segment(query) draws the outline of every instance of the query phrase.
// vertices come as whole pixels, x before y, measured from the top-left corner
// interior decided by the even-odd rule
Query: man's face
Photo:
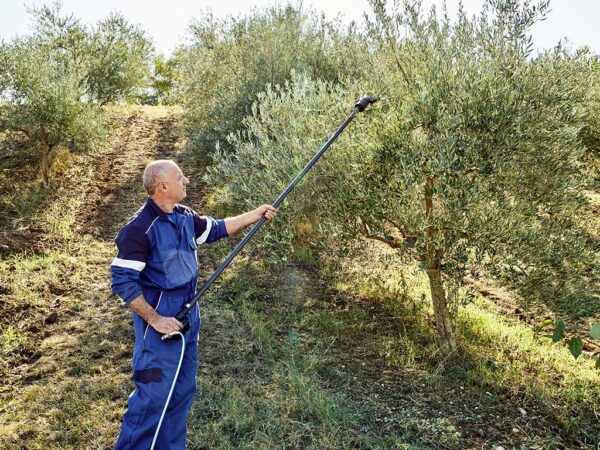
[[[164,193],[167,198],[175,203],[182,201],[186,196],[186,187],[190,182],[188,178],[184,176],[180,168],[175,164],[169,164],[166,175],[163,180],[165,188]]]

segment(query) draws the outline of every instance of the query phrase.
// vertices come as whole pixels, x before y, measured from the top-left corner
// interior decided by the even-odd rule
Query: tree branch
[[[417,238],[409,233],[406,229],[406,228],[401,225],[396,223],[390,219],[386,219],[391,225],[395,227],[402,236],[404,240],[404,245],[410,248],[414,248],[416,244],[417,240]]]
[[[394,238],[380,236],[375,234],[372,234],[370,229],[366,221],[361,217],[360,218],[363,226],[364,232],[364,236],[370,239],[377,240],[386,244],[393,248],[397,249],[402,248],[402,245],[393,239]]]
[[[17,127],[13,130],[19,131],[23,133],[30,139],[32,139],[30,133],[26,130],[22,128],[18,127]]]

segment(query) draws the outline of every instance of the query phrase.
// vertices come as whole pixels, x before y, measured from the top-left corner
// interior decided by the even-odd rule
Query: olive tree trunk
[[[433,177],[428,177],[426,181],[425,192],[425,202],[426,216],[428,220],[427,233],[427,253],[424,258],[427,263],[427,274],[429,279],[432,302],[436,327],[441,346],[447,354],[456,349],[457,345],[446,300],[446,295],[442,280],[441,271],[441,252],[435,245],[436,229],[432,222],[433,202]]]
[[[446,296],[442,281],[441,270],[437,269],[428,269],[427,273],[429,280],[433,307],[436,327],[441,345],[444,351],[448,353],[456,349],[457,345],[455,336],[446,301]]]
[[[42,127],[40,131],[40,137],[39,142],[40,146],[39,159],[39,169],[38,176],[43,187],[49,187],[49,155],[51,148],[48,139],[48,134],[46,130]]]

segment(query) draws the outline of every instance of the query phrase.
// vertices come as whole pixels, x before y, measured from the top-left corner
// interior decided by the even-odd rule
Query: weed
[[[27,339],[25,335],[17,330],[14,326],[10,325],[0,334],[0,354],[4,356],[17,349],[23,344],[25,343]]]

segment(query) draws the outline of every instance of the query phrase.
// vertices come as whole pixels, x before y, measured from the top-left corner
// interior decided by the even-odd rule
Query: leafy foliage
[[[143,102],[147,104],[154,104],[173,105],[181,102],[181,66],[184,55],[183,49],[178,49],[168,58],[162,55],[158,55],[154,60],[154,71],[151,84],[151,92],[143,97]]]
[[[419,261],[430,277],[438,331],[451,343],[453,330],[448,322],[447,304],[455,300],[446,295],[468,274],[478,277],[482,269],[521,288],[530,296],[552,304],[555,298],[573,301],[575,295],[585,295],[591,300],[599,294],[592,287],[598,253],[590,246],[578,218],[586,201],[580,193],[583,186],[578,165],[584,150],[580,143],[581,113],[578,107],[585,97],[585,87],[574,68],[589,57],[585,52],[570,54],[559,48],[532,59],[528,29],[546,13],[548,4],[530,6],[511,1],[489,2],[479,18],[468,18],[462,9],[456,24],[432,11],[424,20],[417,1],[388,14],[384,2],[373,1],[375,19],[369,23],[374,67],[356,84],[353,80],[334,85],[300,76],[284,87],[268,89],[244,124],[247,132],[230,136],[235,155],[219,155],[220,163],[210,171],[209,181],[220,188],[220,199],[234,203],[265,201],[276,196],[320,145],[327,130],[333,130],[345,115],[343,105],[352,104],[361,90],[385,93],[387,98],[378,111],[352,127],[352,139],[344,135],[301,185],[286,207],[286,231],[274,232],[273,242],[292,242],[298,233],[294,224],[309,223],[311,240],[319,242],[322,231],[333,238],[336,245],[360,235],[384,242]],[[442,288],[441,272],[447,275]]]
[[[129,26],[121,16],[114,14],[107,19],[99,22],[95,30],[87,30],[73,15],[62,16],[58,2],[52,7],[45,7],[31,10],[34,31],[31,36],[19,37],[8,43],[3,43],[0,50],[0,129],[23,133],[28,137],[32,145],[38,147],[41,179],[44,185],[48,185],[49,153],[60,144],[68,143],[72,149],[85,149],[102,140],[106,132],[103,114],[99,106],[107,102],[130,99],[144,83],[148,69],[145,63],[150,51],[150,43],[137,28]]]
[[[530,59],[531,41],[526,30],[546,13],[547,3],[527,9],[517,2],[499,1],[490,3],[478,20],[468,20],[463,11],[454,27],[447,19],[438,21],[433,15],[422,21],[417,7],[409,7],[404,14],[388,17],[381,2],[373,2],[377,20],[371,24],[371,33],[383,49],[378,54],[387,91],[392,98],[389,115],[382,120],[382,145],[370,186],[379,178],[390,184],[376,199],[381,206],[363,213],[374,223],[380,224],[390,217],[403,229],[419,230],[417,250],[421,255],[431,240],[423,238],[423,223],[432,223],[436,233],[433,244],[442,254],[443,270],[460,279],[472,269],[486,268],[494,275],[521,285],[529,298],[553,299],[587,292],[580,287],[593,284],[589,278],[580,284],[582,274],[589,274],[597,258],[585,242],[585,229],[576,221],[586,200],[581,197],[582,180],[577,166],[583,151],[578,139],[581,123],[578,107],[585,97],[586,87],[574,70],[575,64],[588,58],[585,53],[571,56],[558,49]],[[433,211],[431,218],[425,221],[422,194],[428,179],[431,184]],[[391,217],[382,211],[393,210],[398,198],[407,206]]]
[[[251,112],[251,105],[268,85],[282,85],[290,78],[292,70],[304,72],[317,79],[336,81],[343,77],[358,77],[363,71],[362,63],[366,54],[364,39],[353,24],[346,30],[336,21],[330,22],[310,11],[306,11],[301,7],[288,4],[253,11],[249,16],[219,20],[207,13],[191,26],[192,44],[186,48],[182,68],[182,82],[183,100],[193,148],[212,154],[217,142],[226,148],[231,149],[226,140],[228,134],[239,129],[242,119]]]
[[[323,82],[313,82],[305,76],[296,74],[290,83],[279,89],[273,90],[269,88],[258,96],[259,101],[253,109],[253,115],[243,120],[247,132],[230,135],[229,142],[236,152],[219,151],[217,158],[220,163],[207,169],[207,180],[218,189],[213,201],[233,205],[250,205],[275,199],[303,167],[324,141],[328,129],[332,134],[335,129],[337,117],[344,115],[345,103],[354,96],[345,94],[343,89]],[[292,243],[298,239],[317,242],[320,233],[313,227],[327,216],[319,216],[321,209],[318,205],[326,188],[320,177],[336,169],[330,154],[325,155],[288,198],[279,216],[283,222],[276,230],[271,230],[266,239],[271,250],[282,255],[293,250]],[[335,151],[343,149],[348,135],[342,135],[335,145]],[[343,97],[345,101],[337,101]]]
[[[583,348],[583,343],[582,338],[578,336],[575,336],[570,339],[568,346],[569,350],[574,357],[577,358],[581,355]]]
[[[583,337],[575,335],[569,340],[568,345],[569,350],[576,359],[580,356],[584,348]],[[564,321],[560,320],[556,324],[555,331],[551,337],[554,343],[559,342],[563,337],[565,333],[565,325]],[[596,323],[591,328],[589,333],[591,338],[596,340],[600,338],[600,323]],[[596,368],[600,368],[600,358],[597,358],[596,364]]]
[[[556,323],[556,326],[555,331],[552,336],[552,340],[553,342],[557,342],[563,337],[565,330],[565,325],[564,321],[560,320]]]
[[[104,104],[110,102],[129,100],[135,100],[149,83],[150,79],[149,61],[153,51],[150,40],[141,29],[128,23],[124,17],[116,13],[112,13],[109,17],[99,22],[89,35],[89,56],[88,69],[85,75],[88,88],[86,94],[92,99]]]

